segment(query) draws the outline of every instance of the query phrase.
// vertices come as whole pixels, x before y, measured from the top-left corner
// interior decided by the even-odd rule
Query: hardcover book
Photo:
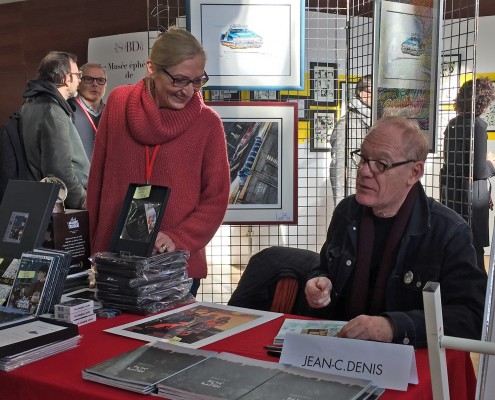
[[[92,366],[83,370],[82,375],[84,379],[102,383],[140,393],[150,393],[155,389],[155,385],[162,380],[173,375],[214,355],[216,352],[194,349],[187,349],[182,347],[161,342],[154,342],[125,353]]]
[[[291,319],[287,318],[284,322],[274,339],[274,345],[282,345],[286,334],[289,333],[308,334],[322,336],[336,336],[338,332],[347,322],[342,321],[320,320],[309,320]]]
[[[285,365],[266,361],[257,360],[228,353],[220,353],[196,365],[160,382],[157,386],[159,395],[167,398],[208,399],[218,399],[235,400],[240,398],[287,368]]]

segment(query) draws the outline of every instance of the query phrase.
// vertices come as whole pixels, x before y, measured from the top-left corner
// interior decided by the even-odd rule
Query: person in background
[[[69,99],[68,101],[75,111],[74,114],[74,123],[80,136],[89,160],[91,161],[94,145],[94,140],[99,122],[104,106],[103,98],[107,87],[107,73],[101,65],[96,63],[86,63],[81,68],[82,76],[77,90],[78,92],[77,96]]]
[[[140,83],[116,88],[109,95],[96,136],[88,187],[88,206],[90,221],[90,241],[93,253],[107,250],[129,183],[138,183],[170,187],[171,192],[167,207],[154,247],[157,252],[172,251],[180,249],[189,251],[188,270],[189,277],[193,278],[192,294],[196,295],[201,279],[207,276],[205,247],[212,238],[223,220],[227,207],[230,188],[230,179],[225,136],[221,117],[203,102],[200,89],[209,79],[205,71],[206,55],[200,43],[187,30],[171,28],[157,38],[151,50],[147,66],[147,76]]]
[[[339,337],[408,344],[422,348],[427,344],[422,291],[427,281],[440,282],[442,296],[443,318],[445,334],[479,340],[481,336],[487,278],[486,273],[477,268],[470,227],[458,214],[426,195],[420,182],[428,152],[428,141],[416,122],[402,117],[386,117],[374,123],[359,150],[352,151],[353,159],[358,169],[356,181],[356,194],[347,197],[339,203],[333,214],[326,240],[320,252],[320,265],[316,267],[306,285],[305,291],[308,304],[319,315],[330,319],[349,321],[339,332]]]
[[[65,204],[69,209],[85,209],[86,189],[90,165],[81,140],[72,120],[74,112],[66,100],[76,95],[81,75],[77,65],[77,57],[73,54],[57,51],[51,51],[44,57],[39,65],[37,79],[28,81],[27,88],[23,95],[26,100],[21,110],[22,124],[22,133],[28,166],[28,171],[31,179],[38,181],[50,175],[57,177],[65,183],[68,193]]]
[[[332,132],[329,139],[331,150],[331,158],[329,171],[334,203],[334,207],[345,196],[346,146],[346,138],[348,138],[348,145],[352,148],[358,148],[369,129],[371,121],[371,111],[372,79],[371,75],[367,75],[360,78],[356,85],[354,92],[354,96],[349,103],[347,113],[339,119]],[[348,187],[352,187],[355,177],[356,171],[350,158],[347,158],[348,183]]]
[[[456,98],[455,105],[457,116],[450,121],[444,133],[444,161],[441,173],[441,202],[461,215],[471,226],[473,234],[473,244],[477,254],[477,265],[485,271],[484,256],[484,247],[489,246],[489,209],[492,207],[489,178],[495,175],[495,168],[493,162],[487,158],[487,123],[480,117],[495,98],[495,90],[490,80],[486,78],[476,79],[475,86],[472,80],[465,82],[461,87]],[[470,144],[473,133],[473,148]],[[474,95],[474,111],[472,108]]]

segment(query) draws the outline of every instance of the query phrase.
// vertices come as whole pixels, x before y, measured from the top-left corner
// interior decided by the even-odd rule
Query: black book
[[[47,229],[59,191],[60,185],[53,183],[45,183],[33,181],[20,181],[10,180],[7,185],[6,190],[0,205],[0,257],[20,258],[23,252],[31,251],[36,247],[41,246],[44,240]]]

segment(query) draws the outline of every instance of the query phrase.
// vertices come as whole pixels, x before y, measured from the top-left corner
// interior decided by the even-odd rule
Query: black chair
[[[308,315],[309,308],[305,299],[304,288],[309,275],[312,269],[319,264],[319,254],[313,251],[302,249],[278,246],[274,246],[263,250],[251,257],[239,282],[229,301],[228,305],[261,310],[301,315]]]

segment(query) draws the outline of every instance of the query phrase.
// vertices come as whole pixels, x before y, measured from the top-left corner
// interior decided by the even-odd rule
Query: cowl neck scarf
[[[176,110],[165,108],[159,108],[153,98],[150,94],[144,81],[137,83],[129,95],[126,106],[126,114],[131,136],[139,143],[146,145],[156,145],[168,142],[176,138],[189,128],[198,117],[204,104],[200,93],[196,92],[188,103],[181,110]]]
[[[371,295],[371,303],[367,304],[368,297],[371,262],[373,254],[375,234],[375,230],[372,213],[372,209],[368,207],[363,207],[360,227],[358,239],[357,261],[352,282],[351,293],[346,309],[346,316],[348,320],[362,314],[373,315],[377,315],[382,311],[383,307],[388,278],[394,266],[394,261],[397,253],[398,245],[402,238],[410,217],[417,195],[418,190],[417,184],[412,187],[397,214],[389,233],[379,268],[374,291]]]

